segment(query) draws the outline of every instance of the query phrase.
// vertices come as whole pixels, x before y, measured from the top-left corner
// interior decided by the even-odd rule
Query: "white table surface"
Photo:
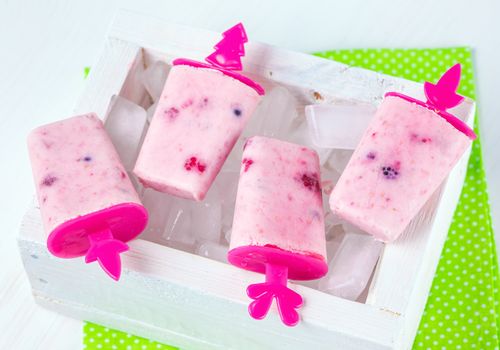
[[[83,67],[92,65],[99,57],[107,30],[116,10],[121,7],[155,15],[179,23],[221,31],[238,21],[244,22],[251,40],[266,42],[289,49],[307,52],[339,48],[390,47],[425,47],[470,46],[475,49],[475,64],[477,76],[483,150],[489,185],[493,220],[497,230],[497,246],[500,246],[500,158],[498,148],[500,144],[500,97],[498,86],[500,79],[500,1],[436,1],[432,0],[378,1],[346,0],[303,1],[291,0],[280,1],[264,0],[257,1],[211,0],[207,1],[177,0],[108,1],[104,0],[66,1],[18,1],[0,0],[0,158],[2,166],[1,178],[3,198],[0,213],[4,233],[0,249],[0,349],[77,349],[82,347],[82,323],[42,309],[34,304],[18,253],[15,239],[23,213],[34,191],[25,141],[27,133],[35,126],[69,116],[84,86]]]

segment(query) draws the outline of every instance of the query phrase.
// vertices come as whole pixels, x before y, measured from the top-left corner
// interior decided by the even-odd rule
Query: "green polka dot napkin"
[[[474,142],[463,191],[448,234],[426,306],[414,344],[413,349],[479,349],[484,350],[499,349],[500,311],[499,280],[496,252],[490,218],[486,184],[482,162],[480,138]],[[448,48],[444,49],[376,49],[342,50],[323,52],[318,56],[416,81],[436,81],[446,69],[458,62],[462,63],[462,79],[458,93],[475,99],[473,68],[470,48]],[[87,322],[84,326],[84,346],[88,349],[173,349],[174,348]],[[479,136],[478,121],[476,117],[475,131]]]
[[[84,323],[84,349],[101,349],[140,350],[176,350],[177,348],[156,342],[140,337],[134,336],[130,334],[91,323]]]

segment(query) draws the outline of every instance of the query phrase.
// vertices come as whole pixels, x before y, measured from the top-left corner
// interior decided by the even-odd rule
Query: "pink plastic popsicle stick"
[[[299,320],[299,316],[296,309],[302,306],[303,300],[299,294],[287,287],[288,272],[288,268],[284,266],[266,263],[266,282],[262,283],[249,285],[247,291],[248,296],[255,300],[248,306],[249,314],[255,319],[263,319],[267,314],[272,303],[273,298],[276,299],[278,309],[282,322],[288,326],[294,326],[298,324]]]
[[[464,100],[464,97],[456,94],[457,87],[458,88],[461,76],[461,66],[459,62],[446,71],[440,78],[436,84],[428,82],[424,82],[424,90],[427,100],[427,104],[434,107],[440,111],[445,111],[450,108],[454,107],[459,104]]]
[[[212,54],[204,59],[211,64],[228,70],[236,70],[241,71],[242,69],[241,56],[245,55],[244,45],[248,40],[245,30],[241,22],[222,33],[223,39],[214,46],[215,50]]]
[[[121,273],[121,260],[119,254],[128,250],[129,249],[128,245],[120,240],[114,239],[112,232],[108,228],[88,235],[90,246],[85,257],[85,262],[88,263],[98,261],[102,269],[112,278],[117,281],[119,280]]]
[[[463,133],[468,137],[473,140],[477,137],[473,130],[464,122],[455,116],[447,112],[446,110],[454,107],[461,103],[464,99],[464,97],[456,93],[461,77],[461,66],[459,62],[446,71],[441,77],[436,84],[428,82],[424,82],[424,90],[427,100],[426,102],[418,100],[406,95],[396,92],[389,92],[384,95],[387,96],[396,96],[430,109],[434,111],[458,130]]]
[[[207,63],[199,62],[184,58],[177,58],[171,63],[174,65],[186,65],[199,68],[208,68],[217,70],[228,76],[238,80],[256,90],[259,95],[264,95],[265,91],[261,86],[252,80],[245,76],[237,73],[237,71],[241,71],[243,68],[240,57],[245,55],[244,45],[248,40],[244,27],[242,23],[239,23],[222,33],[223,39],[214,46],[215,51],[204,59]]]

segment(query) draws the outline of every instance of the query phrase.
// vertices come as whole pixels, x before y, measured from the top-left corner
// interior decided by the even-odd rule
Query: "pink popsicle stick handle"
[[[427,100],[427,104],[434,107],[440,111],[445,111],[450,108],[454,107],[459,104],[464,100],[463,96],[457,94],[456,91],[459,85],[461,77],[461,66],[459,62],[446,71],[441,77],[436,84],[428,82],[424,82],[424,90]]]
[[[245,55],[244,45],[248,40],[243,24],[239,23],[222,33],[223,39],[214,46],[215,50],[212,54],[204,59],[211,64],[228,70],[236,70],[241,71],[242,69],[241,56]]]
[[[446,71],[441,77],[436,84],[428,82],[424,82],[424,90],[427,101],[424,102],[398,92],[389,92],[384,95],[387,96],[396,96],[430,109],[434,111],[458,130],[463,133],[468,137],[473,140],[477,137],[473,130],[464,122],[455,116],[447,112],[447,110],[456,106],[464,100],[463,96],[457,94],[456,91],[459,85],[461,77],[461,66],[459,62]]]
[[[85,262],[88,263],[93,262],[97,260],[102,269],[112,278],[117,281],[119,280],[121,273],[121,260],[119,254],[128,250],[129,248],[127,244],[114,238],[110,229],[104,229],[104,230],[89,234],[88,237],[90,244],[90,246],[85,257]]]
[[[247,291],[248,296],[255,300],[248,306],[249,314],[256,319],[263,319],[267,314],[272,303],[273,298],[276,299],[278,309],[282,322],[288,326],[294,326],[298,324],[299,320],[297,309],[303,305],[303,299],[299,294],[287,287],[288,271],[288,267],[266,263],[266,282],[262,283],[249,285]]]

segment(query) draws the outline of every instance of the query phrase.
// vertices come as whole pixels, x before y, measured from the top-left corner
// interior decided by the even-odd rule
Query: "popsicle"
[[[247,40],[243,26],[239,24],[223,33],[224,39],[215,46],[216,51],[206,58],[208,64],[187,59],[175,59],[169,74],[135,166],[134,172],[145,186],[177,196],[199,201],[203,199],[259,102],[264,91],[258,84],[234,71],[243,69],[239,58],[245,53],[243,45]]]
[[[73,258],[84,256],[87,263],[97,260],[106,273],[117,281],[121,276],[121,262],[119,254],[128,250],[127,242],[142,232],[147,222],[147,213],[138,196],[100,119],[94,113],[85,115],[77,116],[40,127],[32,131],[28,138],[28,146],[36,189],[47,239],[48,250],[54,255],[61,258]]]
[[[244,269],[266,274],[266,282],[248,286],[247,293],[254,300],[249,306],[249,314],[256,319],[263,319],[270,308],[273,298],[276,300],[281,319],[287,326],[295,326],[300,320],[296,309],[302,305],[302,297],[287,287],[287,279],[302,280],[310,280],[322,277],[327,271],[324,220],[320,182],[319,158],[316,152],[303,146],[260,136],[256,136],[247,140],[244,148],[228,257],[230,263]]]
[[[379,240],[386,242],[394,241],[404,230],[433,193],[437,189],[460,158],[470,146],[475,134],[464,122],[446,111],[462,102],[463,97],[455,93],[460,80],[460,65],[458,64],[449,69],[436,84],[425,82],[424,87],[427,101],[423,102],[402,94],[393,92],[387,93],[365,132],[347,166],[333,190],[330,199],[330,207],[334,213],[369,233]]]

